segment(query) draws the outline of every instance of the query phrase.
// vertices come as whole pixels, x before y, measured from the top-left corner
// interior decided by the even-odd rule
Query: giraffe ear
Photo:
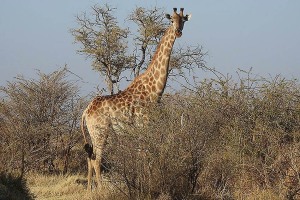
[[[190,15],[186,15],[184,18],[185,21],[189,21],[191,19],[192,15],[193,14],[188,14]]]
[[[171,18],[170,14],[165,14],[165,16],[167,19],[171,19]]]

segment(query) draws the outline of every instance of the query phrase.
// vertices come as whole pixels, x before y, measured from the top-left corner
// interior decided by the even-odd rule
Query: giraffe
[[[84,138],[85,144],[84,148],[88,154],[87,163],[88,161],[88,189],[91,190],[91,180],[93,168],[94,168],[98,188],[101,188],[101,177],[100,170],[102,154],[108,134],[110,128],[117,130],[118,125],[124,122],[132,120],[137,123],[146,119],[145,108],[148,103],[156,103],[160,100],[165,88],[169,70],[169,64],[171,52],[176,38],[181,38],[184,23],[190,19],[192,15],[183,15],[183,8],[180,8],[180,13],[177,13],[177,8],[174,8],[172,17],[170,14],[166,14],[166,18],[170,20],[171,24],[166,30],[158,45],[155,53],[148,67],[145,72],[137,77],[125,90],[113,95],[103,96],[96,96],[87,107],[82,114],[81,127]],[[87,127],[93,145],[88,144],[85,133],[84,126],[84,120]]]

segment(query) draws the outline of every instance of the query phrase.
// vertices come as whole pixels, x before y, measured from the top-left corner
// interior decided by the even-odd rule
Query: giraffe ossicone
[[[120,122],[143,120],[145,116],[145,108],[148,103],[155,103],[159,101],[164,91],[168,77],[170,57],[175,40],[182,36],[182,32],[185,22],[191,18],[191,15],[183,15],[183,7],[178,14],[175,7],[172,15],[166,14],[166,18],[170,20],[171,24],[166,30],[158,45],[155,53],[146,71],[135,79],[125,90],[118,93],[118,94],[106,96],[97,96],[92,100],[83,113],[81,123],[81,127],[85,142],[85,149],[88,154],[88,189],[91,189],[91,180],[93,168],[94,168],[97,182],[99,189],[101,186],[101,176],[100,172],[101,160],[104,147],[109,131],[110,127],[113,129],[118,126]],[[85,121],[92,143],[92,145],[88,144],[84,129],[84,121]]]

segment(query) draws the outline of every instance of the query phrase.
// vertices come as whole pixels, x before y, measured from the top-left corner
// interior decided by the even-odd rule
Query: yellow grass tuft
[[[36,174],[31,174],[27,176],[28,185],[32,193],[34,193],[38,200],[39,199],[74,199],[82,199],[84,193],[86,193],[86,190],[83,185],[80,185],[76,183],[76,179],[80,178],[80,176],[79,175],[67,176],[57,175],[53,176]]]
[[[284,199],[284,195],[276,193],[273,190],[269,189],[254,189],[254,190],[248,193],[249,194],[243,193],[241,190],[241,193],[236,192],[235,195],[235,199],[253,200],[280,200]]]
[[[106,181],[103,182],[104,185],[100,193],[96,188],[91,192],[87,192],[85,181],[86,177],[82,175],[50,175],[32,174],[27,175],[28,187],[38,200],[69,200],[83,200],[87,199],[91,200],[106,199],[112,199],[113,196],[116,195],[116,191],[113,191],[114,189],[110,183]]]

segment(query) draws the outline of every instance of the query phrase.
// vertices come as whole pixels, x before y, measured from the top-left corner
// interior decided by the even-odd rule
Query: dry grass
[[[74,200],[78,199],[83,200],[87,199],[91,200],[106,199],[111,199],[115,200],[120,199],[128,199],[118,191],[116,187],[115,187],[107,181],[104,181],[104,185],[101,192],[94,190],[91,192],[86,191],[86,178],[82,175],[69,175],[65,176],[61,175],[48,175],[34,174],[32,173],[27,175],[27,183],[31,193],[33,193],[35,199],[40,200],[50,200],[54,199],[69,200]],[[269,189],[260,189],[258,188],[251,191],[246,192],[245,190],[238,190],[234,192],[234,199],[253,200],[264,200],[268,199],[279,200],[284,199],[284,197],[279,195],[280,192]],[[158,199],[170,199],[169,195],[161,195]],[[16,199],[20,199],[17,196]],[[192,196],[189,198],[193,199]]]
[[[87,199],[91,200],[106,199],[126,199],[126,197],[121,194],[108,182],[104,180],[104,187],[101,192],[94,189],[92,193],[87,191],[85,183],[86,177],[82,175],[69,175],[65,176],[61,175],[47,175],[35,174],[31,174],[27,176],[27,181],[29,188],[36,198],[38,200],[83,200]],[[265,190],[257,189],[246,194],[245,191],[237,191],[234,195],[234,199],[253,200],[265,200],[267,199],[280,200],[283,198],[271,190]]]
[[[113,187],[109,182],[105,181],[101,192],[97,190],[93,190],[92,192],[88,192],[86,188],[86,177],[82,175],[50,175],[32,174],[28,174],[27,177],[27,182],[29,188],[36,198],[38,200],[83,200],[87,199],[91,200],[106,199],[117,199],[118,194]]]
[[[28,185],[32,193],[34,193],[37,199],[45,200],[56,199],[84,199],[84,197],[88,195],[84,186],[76,183],[76,179],[82,178],[78,175],[68,176],[64,176],[60,175],[54,176],[34,174],[27,175]]]

